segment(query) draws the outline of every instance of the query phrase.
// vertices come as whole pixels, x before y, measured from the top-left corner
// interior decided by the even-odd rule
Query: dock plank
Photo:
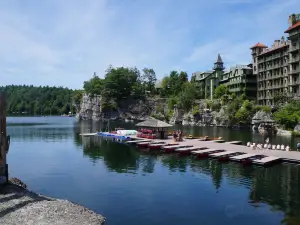
[[[206,150],[202,150],[192,151],[192,154],[197,154],[208,153],[218,151],[222,151],[222,149],[208,149]]]
[[[203,149],[208,149],[205,147],[182,147],[184,148],[179,148],[174,151],[187,151],[198,150],[202,148]]]
[[[258,154],[254,154],[248,153],[250,154],[246,154],[235,156],[230,157],[231,160],[237,160],[237,161],[245,159],[256,156],[256,155],[260,155]]]
[[[278,157],[268,156],[270,157],[265,157],[261,159],[258,159],[251,161],[255,164],[265,165],[267,164],[277,161],[281,159],[282,158]]]
[[[211,157],[216,157],[229,155],[234,153],[236,152],[230,151],[224,151],[226,152],[214,153],[210,154]]]
[[[129,141],[125,142],[130,144],[133,143],[131,144],[135,143],[148,142],[150,141],[148,140],[134,140],[133,141]]]

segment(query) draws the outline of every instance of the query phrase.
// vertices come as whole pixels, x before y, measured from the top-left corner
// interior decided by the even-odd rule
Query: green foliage
[[[100,78],[94,73],[93,77],[88,81],[85,81],[83,87],[86,92],[93,95],[100,95],[102,93],[104,86],[104,80]]]
[[[168,103],[168,109],[172,111],[173,111],[175,105],[177,105],[179,100],[178,99],[176,96],[170,96],[172,97],[168,98],[167,105]]]
[[[8,115],[16,115],[20,114],[33,115],[55,115],[66,114],[70,111],[75,112],[75,108],[71,108],[72,100],[77,101],[81,99],[79,91],[74,91],[70,89],[61,87],[51,87],[47,86],[43,87],[38,87],[22,85],[8,85],[10,86],[0,87],[0,90],[6,93],[7,99],[7,111]]]
[[[169,75],[163,78],[162,83],[161,97],[167,97],[174,96],[178,96],[183,89],[183,85],[186,83],[188,83],[188,77],[187,73],[182,71],[180,72],[175,71],[171,71]]]
[[[143,70],[142,78],[142,82],[144,86],[146,91],[150,92],[150,94],[154,94],[155,92],[155,84],[157,80],[156,77],[156,75],[153,69],[145,68]]]
[[[211,108],[212,111],[219,111],[221,109],[221,105],[220,101],[212,101]]]
[[[89,80],[84,82],[84,90],[88,93],[94,95],[94,94],[101,95],[106,99],[110,100],[114,100],[118,104],[122,99],[129,98],[138,98],[140,99],[145,97],[145,91],[148,90],[151,92],[154,92],[154,85],[156,80],[155,73],[152,69],[145,68],[143,71],[143,77],[141,77],[140,71],[136,68],[119,67],[115,68],[110,65],[106,72],[104,79],[102,79],[95,75]],[[114,108],[117,106],[112,106],[108,103],[103,105],[107,108]]]
[[[193,105],[196,98],[197,91],[195,85],[191,83],[187,82],[186,81],[183,85],[182,90],[180,93],[178,98],[179,102],[179,107],[187,111],[191,109]]]
[[[292,131],[292,136],[296,137],[300,137],[300,132],[294,131]]]
[[[279,93],[274,96],[274,103],[276,107],[280,107],[289,102],[288,94],[285,92],[283,93]]]
[[[300,120],[300,101],[298,100],[294,100],[289,103],[288,103],[281,108],[275,113],[274,114],[274,119],[281,125],[285,127],[285,129],[294,129],[294,128]]]
[[[199,115],[200,111],[200,109],[198,105],[197,105],[193,107],[192,114],[194,117],[198,115]]]
[[[242,104],[240,108],[238,110],[235,115],[235,119],[237,123],[245,124],[249,124],[250,123],[255,112],[255,108],[253,102],[249,101],[250,100],[245,100]]]
[[[262,106],[258,105],[254,107],[254,110],[257,112],[262,110],[263,111],[267,113],[271,113],[271,107],[267,106]]]
[[[214,96],[215,99],[219,99],[223,97],[224,95],[228,95],[226,96],[230,95],[230,92],[227,86],[223,84],[220,85],[215,89]]]

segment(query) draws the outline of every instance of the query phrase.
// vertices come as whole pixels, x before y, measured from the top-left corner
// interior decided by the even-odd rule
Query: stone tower
[[[218,56],[213,68],[214,72],[212,78],[211,76],[210,85],[210,99],[213,99],[213,96],[215,88],[219,86],[219,82],[221,79],[224,72],[224,64],[222,59],[219,53]]]
[[[252,51],[252,60],[253,68],[252,66],[253,70],[253,75],[257,75],[258,74],[258,70],[257,65],[258,67],[257,56],[264,50],[262,49],[267,48],[267,46],[258,42],[258,43],[250,48]]]

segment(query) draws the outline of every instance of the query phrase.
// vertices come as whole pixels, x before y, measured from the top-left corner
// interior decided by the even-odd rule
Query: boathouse
[[[144,121],[137,124],[135,125],[139,127],[138,133],[143,134],[144,133],[148,134],[144,137],[148,138],[151,136],[152,138],[163,139],[167,139],[168,137],[168,128],[173,126],[169,124],[159,120],[152,117],[149,117],[148,119]]]

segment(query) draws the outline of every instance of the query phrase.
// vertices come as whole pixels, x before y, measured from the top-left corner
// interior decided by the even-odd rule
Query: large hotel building
[[[289,23],[290,27],[284,32],[288,34],[287,40],[283,37],[279,40],[275,40],[273,45],[268,48],[265,44],[258,43],[251,48],[252,52],[253,75],[256,75],[257,79],[257,104],[264,105],[274,106],[274,98],[276,95],[283,94],[291,98],[300,97],[300,15],[293,14],[289,18]]]

